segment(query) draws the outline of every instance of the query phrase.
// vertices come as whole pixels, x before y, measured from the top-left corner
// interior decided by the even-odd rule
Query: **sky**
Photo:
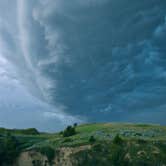
[[[166,112],[166,51],[165,47],[166,39],[166,2],[162,0],[101,0],[72,0],[68,2],[64,0],[0,0],[0,127],[19,128],[35,127],[40,130],[49,131],[55,131],[60,130],[66,126],[75,122],[107,122],[105,121],[151,123],[166,124],[165,120]]]

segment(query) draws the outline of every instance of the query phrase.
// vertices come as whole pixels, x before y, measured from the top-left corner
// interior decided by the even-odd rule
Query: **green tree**
[[[0,141],[0,165],[4,165],[2,164],[5,163],[12,164],[13,160],[17,157],[19,151],[17,147],[18,147],[18,143],[15,137],[11,135],[8,132],[7,135],[1,140]]]
[[[118,133],[113,140],[114,145],[115,144],[118,144],[119,145],[123,143],[123,140],[119,135]]]
[[[76,134],[75,127],[69,126],[64,130],[63,135],[63,137],[69,137]]]
[[[76,127],[79,125],[76,123],[75,122],[73,126]]]
[[[92,136],[89,138],[89,142],[92,144],[97,141],[96,140],[94,137],[94,136]]]

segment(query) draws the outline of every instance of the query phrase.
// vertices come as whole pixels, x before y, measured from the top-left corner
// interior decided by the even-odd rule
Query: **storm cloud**
[[[165,115],[166,106],[165,102],[166,94],[166,52],[165,48],[166,38],[166,2],[162,0],[139,0],[141,1],[133,0],[89,0],[85,1],[81,0],[73,0],[69,1],[61,0],[19,0],[10,2],[5,0],[1,0],[0,4],[1,12],[0,24],[1,45],[5,48],[2,54],[7,59],[15,66],[19,79],[34,96],[60,110],[62,110],[73,116],[80,116],[91,121],[140,121],[147,122],[164,123],[163,115]]]

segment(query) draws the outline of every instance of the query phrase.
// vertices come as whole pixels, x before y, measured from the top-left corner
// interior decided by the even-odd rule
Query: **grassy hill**
[[[63,153],[70,150],[71,154],[69,155],[70,161],[71,165],[88,166],[125,166],[129,165],[134,166],[166,166],[166,127],[158,125],[138,124],[102,123],[96,123],[94,124],[85,124],[73,127],[76,133],[74,133],[70,136],[65,136],[63,131],[59,133],[41,133],[34,129],[20,130],[16,130],[0,129],[0,166],[5,162],[11,165],[18,158],[20,154],[26,151],[34,151],[39,152],[43,155],[47,157],[50,165],[56,165],[52,162],[57,156],[59,162],[64,156],[61,152],[64,151]],[[59,165],[63,166],[63,160]],[[69,160],[69,159],[62,159],[64,160]],[[87,147],[89,148],[82,148]]]

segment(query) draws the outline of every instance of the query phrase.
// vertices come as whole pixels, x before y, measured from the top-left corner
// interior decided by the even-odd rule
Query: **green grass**
[[[108,123],[103,123],[99,124],[86,124],[76,127],[76,130],[77,134],[67,138],[64,138],[62,135],[58,134],[47,135],[47,134],[39,136],[33,136],[36,138],[40,140],[40,141],[34,144],[33,147],[43,146],[50,146],[56,148],[64,146],[76,146],[89,144],[89,139],[92,135],[93,136],[100,142],[101,141],[111,141],[118,133],[123,139],[128,140],[130,140],[141,139],[149,141],[162,141],[166,140],[166,127],[157,125],[134,124],[128,124]]]
[[[80,125],[75,128],[76,134],[69,137],[63,137],[63,132],[59,133],[40,133],[35,129],[15,130],[17,129],[12,130],[0,128],[0,142],[6,142],[6,140],[12,136],[16,140],[17,148],[17,153],[22,151],[33,150],[39,151],[43,154],[49,157],[50,162],[53,157],[54,153],[53,151],[61,147],[75,147],[83,145],[91,144],[93,149],[78,153],[76,158],[78,158],[81,165],[93,165],[97,166],[96,162],[106,166],[107,166],[107,163],[112,163],[112,165],[124,165],[122,163],[127,165],[129,161],[125,161],[125,155],[129,153],[133,163],[136,164],[132,166],[142,165],[153,166],[153,163],[159,164],[160,162],[165,164],[166,160],[166,126],[155,125],[147,124],[139,124],[107,123],[95,123],[91,124],[84,124]],[[12,141],[4,146],[4,153],[1,149],[0,164],[5,158],[5,154],[14,154],[15,149],[11,149]],[[117,145],[119,141],[114,140],[118,134],[122,141],[121,145]],[[92,135],[95,139],[95,141],[92,145],[89,140]],[[159,154],[154,154],[151,152],[157,153],[159,150]],[[80,157],[84,155],[84,160]],[[140,163],[141,160],[145,163]],[[11,157],[11,162],[13,159]],[[4,156],[4,158],[1,157]]]
[[[118,134],[123,138],[128,140],[131,139],[142,139],[150,141],[156,140],[159,141],[166,140],[166,127],[164,126],[157,125],[143,124],[133,124],[111,123],[95,123],[93,124],[86,124],[80,125],[76,127],[76,135],[71,136],[68,140],[58,133],[51,134],[47,133],[29,134],[31,133],[25,134],[27,130],[10,130],[0,129],[0,135],[1,135],[5,137],[6,130],[9,134],[10,133],[16,137],[20,143],[22,148],[29,148],[34,147],[45,146],[47,145],[53,147],[70,146],[74,146],[88,144],[88,139],[89,141],[90,136],[94,136],[98,141],[107,140],[111,140]]]

